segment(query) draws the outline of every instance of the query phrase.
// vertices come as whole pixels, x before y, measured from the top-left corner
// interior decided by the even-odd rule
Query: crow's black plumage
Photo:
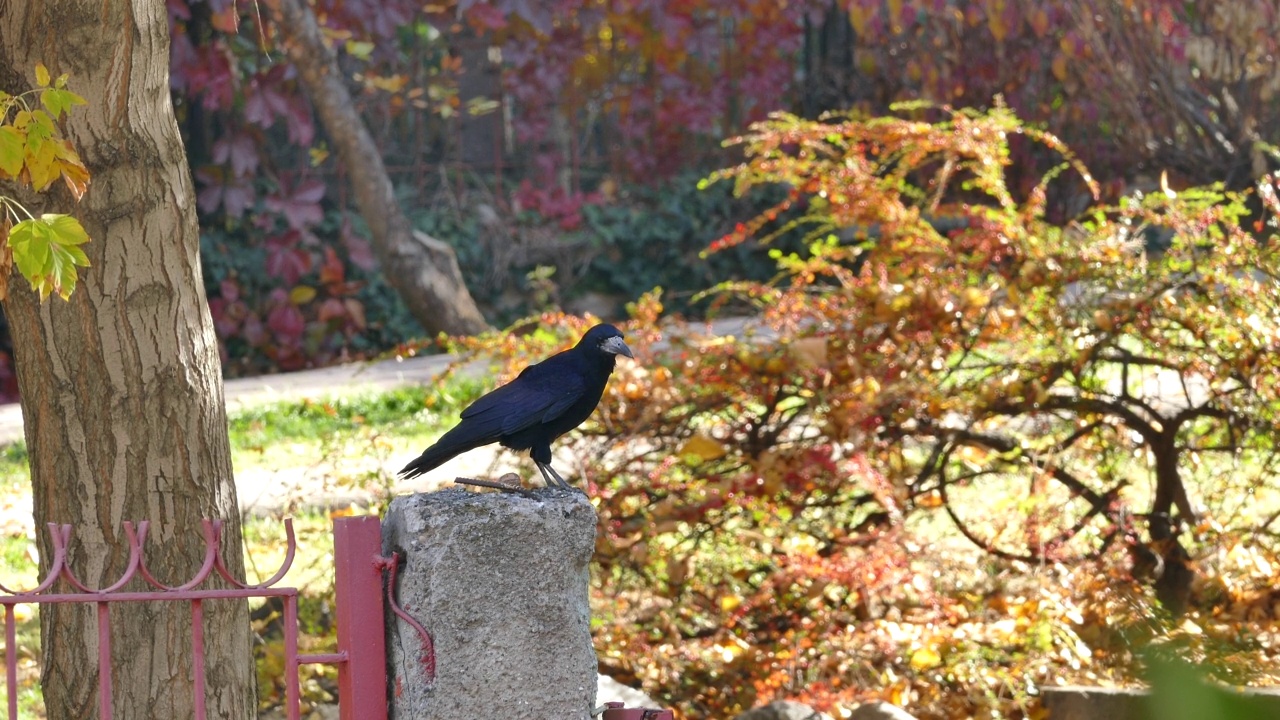
[[[510,449],[528,451],[548,484],[568,485],[551,466],[551,442],[586,420],[596,408],[619,354],[633,357],[619,330],[612,325],[601,324],[589,329],[574,347],[526,368],[511,382],[479,398],[461,413],[461,422],[400,471],[401,477],[412,478],[431,470],[464,452],[496,442]]]

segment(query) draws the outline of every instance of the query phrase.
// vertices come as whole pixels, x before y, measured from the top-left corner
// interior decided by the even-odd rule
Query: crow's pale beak
[[[601,345],[601,349],[606,352],[611,354],[620,355],[633,359],[635,359],[631,351],[622,338],[617,336],[606,339]]]

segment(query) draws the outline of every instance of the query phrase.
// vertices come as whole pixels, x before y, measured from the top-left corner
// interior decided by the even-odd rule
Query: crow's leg
[[[535,463],[542,474],[548,486],[558,486],[567,489],[571,489],[571,487],[554,469],[550,464],[535,461]]]
[[[535,461],[535,464],[541,475],[544,481],[544,485],[547,487],[554,487],[556,486],[554,482],[547,472],[544,465],[540,462]]]

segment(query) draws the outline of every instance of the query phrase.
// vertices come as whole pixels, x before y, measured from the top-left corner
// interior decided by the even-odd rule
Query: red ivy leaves
[[[289,286],[296,285],[305,274],[311,271],[314,259],[312,253],[300,247],[304,235],[299,230],[291,230],[284,233],[272,236],[266,241],[267,255],[266,267],[269,274],[280,278]]]
[[[469,25],[482,32],[502,29],[508,26],[507,15],[489,3],[480,2],[474,4],[465,10],[464,15]]]
[[[320,222],[323,218],[323,212],[319,203],[325,194],[326,188],[323,182],[315,179],[301,181],[297,186],[291,188],[283,184],[278,191],[265,199],[266,210],[282,214],[290,228],[296,231],[302,231]]]
[[[272,292],[272,300],[276,303],[267,315],[267,326],[276,336],[281,341],[286,342],[297,341],[301,338],[306,328],[306,320],[302,313],[294,303],[290,302],[289,295],[282,288]]]
[[[221,167],[211,166],[195,171],[195,177],[200,189],[197,195],[197,205],[203,213],[211,214],[223,209],[228,217],[237,219],[243,216],[246,210],[254,204],[255,195],[248,178],[228,173]]]
[[[341,239],[350,261],[362,270],[371,271],[376,267],[377,261],[372,248],[368,240],[355,233],[349,218],[344,218],[339,231]]]
[[[307,146],[313,141],[315,129],[310,108],[305,99],[291,81],[297,73],[291,65],[280,64],[255,74],[247,85],[244,115],[246,120],[264,129],[272,127],[277,119],[284,118],[290,143],[300,146]]]
[[[257,148],[257,143],[252,136],[244,132],[235,132],[218,139],[212,146],[212,157],[215,163],[222,164],[230,164],[233,176],[242,177],[251,174],[257,170],[259,163],[259,154]]]

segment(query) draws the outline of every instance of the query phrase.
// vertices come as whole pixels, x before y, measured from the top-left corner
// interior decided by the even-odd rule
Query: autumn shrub
[[[657,292],[633,303],[625,330],[638,362],[620,364],[595,423],[576,436],[577,475],[597,504],[601,522],[594,583],[601,665],[667,698],[686,718],[724,716],[778,696],[796,696],[834,712],[874,696],[898,702],[929,718],[1035,716],[1037,687],[1061,681],[1126,682],[1137,678],[1148,651],[1190,657],[1233,683],[1277,676],[1273,543],[1278,405],[1276,348],[1280,341],[1273,179],[1247,194],[1172,186],[1052,223],[1044,210],[1050,182],[1094,189],[1090,174],[1059,141],[1000,107],[988,112],[908,105],[891,117],[832,116],[816,123],[778,114],[737,140],[746,160],[711,177],[745,194],[761,186],[785,189],[781,200],[712,244],[712,252],[789,229],[809,232],[804,252],[777,251],[774,280],[722,282],[710,295],[758,304],[758,315],[731,333],[665,316]],[[526,360],[571,342],[592,320],[551,313],[455,348],[488,353],[511,374]],[[1060,157],[1028,195],[1012,192],[1005,179],[1017,143],[1038,143]]]

